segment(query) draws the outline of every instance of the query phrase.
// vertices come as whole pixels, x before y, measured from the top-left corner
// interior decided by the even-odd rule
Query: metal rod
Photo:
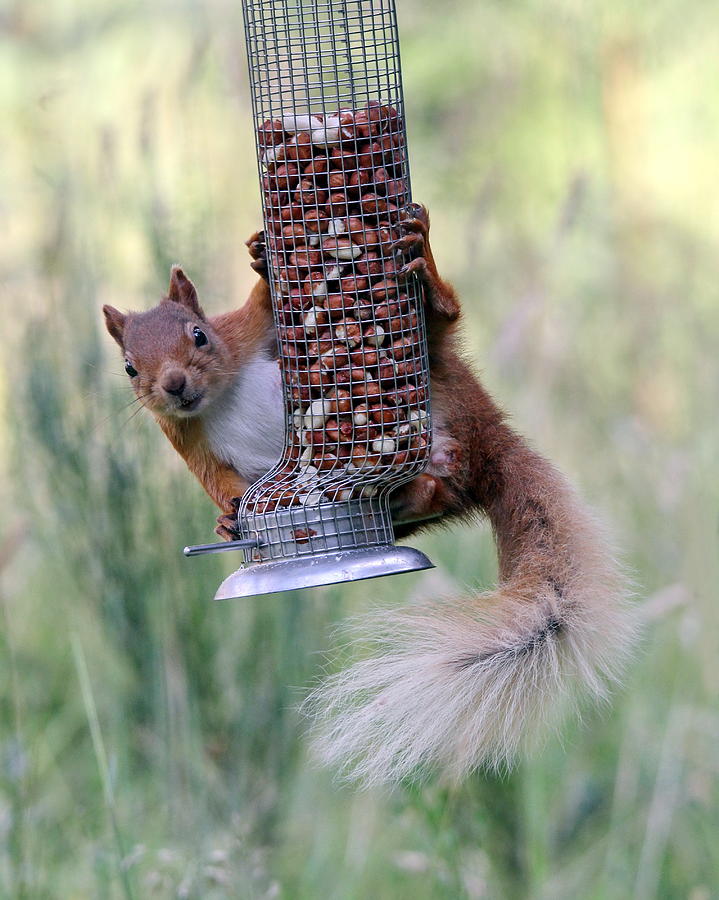
[[[262,545],[258,539],[244,539],[231,541],[206,544],[186,546],[183,550],[183,554],[187,557],[205,554],[236,550],[249,550],[256,549]]]

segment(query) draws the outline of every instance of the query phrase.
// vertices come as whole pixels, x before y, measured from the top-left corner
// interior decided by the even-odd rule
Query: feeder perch
[[[391,492],[426,468],[430,446],[429,372],[421,290],[414,276],[408,282],[398,278],[399,263],[391,246],[401,235],[397,224],[411,197],[394,0],[244,0],[243,7],[271,294],[277,331],[286,407],[286,447],[276,466],[244,493],[238,515],[241,539],[221,547],[243,549],[246,564],[221,584],[217,599],[254,595],[430,568],[429,558],[415,549],[395,546],[389,503]]]

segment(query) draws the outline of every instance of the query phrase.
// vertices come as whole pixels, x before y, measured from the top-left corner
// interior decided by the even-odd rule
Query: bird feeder
[[[246,490],[238,512],[240,540],[227,545],[244,548],[246,564],[222,583],[216,598],[245,596],[430,568],[432,563],[416,549],[395,546],[389,503],[391,493],[426,467],[430,446],[429,371],[421,289],[414,275],[409,281],[398,275],[403,263],[393,246],[401,236],[400,219],[411,199],[397,28],[393,0],[244,0],[243,6],[270,287],[277,333],[286,411],[285,452],[272,470]]]

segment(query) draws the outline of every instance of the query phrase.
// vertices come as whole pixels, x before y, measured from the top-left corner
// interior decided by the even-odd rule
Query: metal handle
[[[205,554],[244,549],[254,549],[260,547],[260,541],[256,538],[246,539],[198,545],[188,546],[183,549],[183,554],[187,557]]]

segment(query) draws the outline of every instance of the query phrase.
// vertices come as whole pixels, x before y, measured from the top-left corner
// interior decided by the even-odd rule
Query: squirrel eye
[[[138,375],[137,370],[132,366],[130,362],[126,360],[125,363],[125,371],[130,377],[134,377]]]
[[[193,335],[196,348],[204,346],[208,344],[208,339],[205,333],[198,327],[193,327]]]

